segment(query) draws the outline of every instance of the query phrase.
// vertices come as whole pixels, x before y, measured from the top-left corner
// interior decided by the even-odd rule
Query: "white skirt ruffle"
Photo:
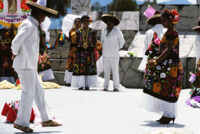
[[[55,78],[53,72],[51,68],[40,72],[38,73],[40,74],[44,74],[42,78],[43,81],[51,80]]]
[[[139,71],[144,72],[145,72],[146,65],[148,57],[149,56],[144,55],[142,60],[138,68]]]
[[[144,94],[142,98],[142,100],[140,106],[146,110],[148,111],[157,113],[162,115],[166,117],[176,118],[177,114],[177,103],[172,103],[165,101],[162,100],[154,97],[150,95],[143,93]]]
[[[69,72],[67,69],[65,72],[64,80],[68,85],[68,83],[71,84],[72,80],[72,76],[73,72]]]
[[[77,88],[84,87],[96,87],[97,85],[97,75],[88,75],[74,76],[73,74],[72,79],[72,85],[70,86],[75,87],[79,87]]]

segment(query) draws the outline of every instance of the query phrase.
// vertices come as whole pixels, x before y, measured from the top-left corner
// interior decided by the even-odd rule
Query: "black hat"
[[[102,19],[104,23],[107,23],[108,20],[113,22],[114,26],[118,25],[120,22],[119,18],[113,14],[104,14],[103,16],[102,14]]]

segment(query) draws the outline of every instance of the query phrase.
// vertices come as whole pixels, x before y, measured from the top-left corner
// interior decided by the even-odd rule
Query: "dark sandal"
[[[29,127],[22,126],[20,125],[14,124],[14,128],[18,129],[26,133],[32,133],[33,131],[34,130]]]
[[[48,120],[50,121],[42,122],[42,126],[45,127],[52,127],[61,126],[62,124],[55,122],[57,121],[50,120]]]

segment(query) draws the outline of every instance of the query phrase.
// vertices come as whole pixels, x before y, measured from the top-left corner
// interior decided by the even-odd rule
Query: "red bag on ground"
[[[30,120],[30,123],[33,123],[35,118],[35,114],[33,108],[32,109]]]
[[[7,116],[7,120],[6,118],[8,124],[9,123],[14,123],[15,119],[16,121],[17,115],[17,114],[15,110],[11,107],[10,106]]]
[[[9,105],[6,103],[5,102],[3,109],[1,113],[1,115],[6,116],[7,116],[7,114],[9,110]]]
[[[6,116],[8,117],[6,119],[7,123],[14,123],[14,121],[15,121],[17,117],[18,107],[19,101],[14,101],[16,102],[8,103],[10,104],[5,103],[3,109],[1,113],[1,115]],[[33,123],[35,119],[35,114],[33,108],[32,109],[30,119],[30,123]]]

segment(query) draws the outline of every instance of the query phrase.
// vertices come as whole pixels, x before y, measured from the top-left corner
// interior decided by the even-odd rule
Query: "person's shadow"
[[[87,90],[83,89],[79,90],[81,89],[73,89],[71,90],[83,91],[98,91],[98,89],[90,88],[92,89]]]
[[[156,127],[170,127],[177,128],[181,128],[185,127],[185,125],[176,123],[177,122],[172,123],[172,122],[168,124],[161,124],[155,121],[144,121],[144,124],[139,124],[142,126]]]
[[[43,131],[39,132],[33,132],[29,134],[52,134],[50,133],[54,134],[57,133],[55,134],[63,133],[60,131]],[[30,133],[20,132],[16,132],[13,134],[28,134]]]

